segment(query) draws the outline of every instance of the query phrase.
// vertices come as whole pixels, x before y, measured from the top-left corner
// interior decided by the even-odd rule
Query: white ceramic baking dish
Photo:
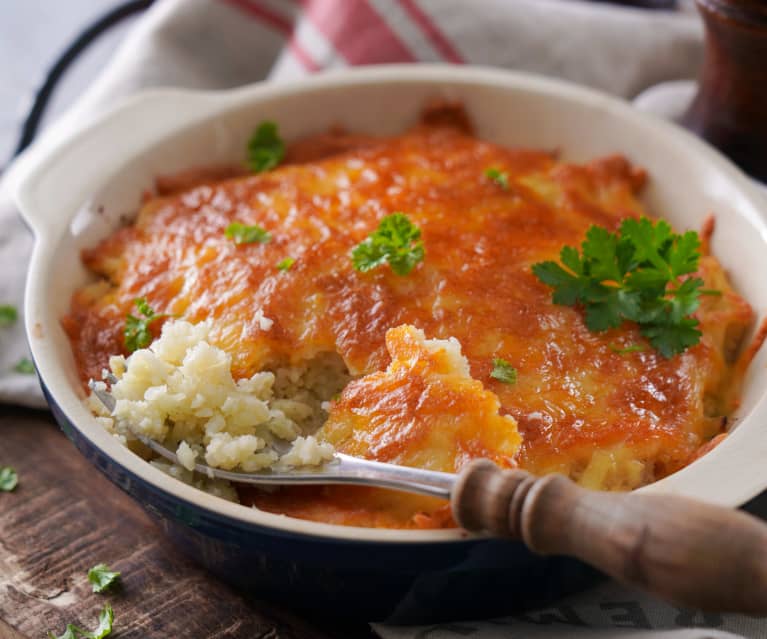
[[[416,545],[445,571],[471,555],[462,531],[400,531],[353,528],[308,522],[250,509],[210,496],[167,476],[130,452],[100,427],[84,405],[69,344],[58,320],[68,308],[72,292],[89,278],[79,259],[80,250],[93,245],[138,209],[142,191],[152,186],[154,177],[190,167],[242,161],[243,145],[256,123],[264,119],[276,120],[288,140],[340,123],[352,131],[396,134],[415,121],[424,102],[437,97],[463,102],[481,137],[503,145],[559,149],[565,159],[582,160],[619,152],[647,170],[651,179],[643,197],[650,209],[679,228],[699,229],[706,214],[714,213],[718,222],[712,249],[728,271],[736,288],[755,308],[761,320],[767,307],[767,228],[764,197],[740,171],[708,145],[674,125],[639,112],[619,100],[555,80],[482,68],[413,65],[376,67],[319,75],[294,83],[256,85],[225,92],[158,90],[139,94],[92,121],[44,139],[24,154],[9,176],[18,206],[36,238],[26,289],[25,321],[32,354],[56,417],[81,450],[163,522],[186,539],[192,553],[215,555],[208,545],[211,539],[241,547],[229,552],[227,560],[240,561],[247,553],[247,536],[301,540],[303,550],[322,541],[336,548],[371,545],[386,553],[404,552]],[[708,455],[679,472],[641,490],[673,492],[728,506],[739,506],[767,488],[767,349],[763,349],[750,368],[732,435]],[[340,558],[330,552],[326,568],[348,563],[372,574],[362,554]],[[202,559],[220,574],[228,569],[213,559]],[[512,571],[523,555],[520,549],[507,567]],[[412,574],[429,569],[416,561]],[[272,582],[253,580],[262,590]],[[359,588],[347,573],[345,584]],[[397,596],[405,596],[404,586],[396,586]]]

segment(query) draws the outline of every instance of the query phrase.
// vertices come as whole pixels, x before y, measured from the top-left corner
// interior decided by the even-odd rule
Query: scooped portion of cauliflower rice
[[[135,351],[129,356],[112,356],[109,362],[110,372],[119,380],[109,389],[117,404],[111,414],[102,412],[101,422],[129,446],[139,433],[155,440],[176,451],[180,464],[190,472],[200,461],[214,468],[250,472],[270,467],[317,465],[333,458],[334,449],[329,443],[319,443],[312,434],[325,418],[323,403],[348,382],[348,374],[333,353],[318,357],[301,367],[277,368],[234,381],[231,370],[231,355],[207,342],[210,322],[197,323],[178,320],[165,322],[160,337],[147,347]]]

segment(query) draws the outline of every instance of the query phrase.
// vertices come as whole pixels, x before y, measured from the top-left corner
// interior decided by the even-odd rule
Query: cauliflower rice
[[[182,469],[157,460],[153,464],[181,480],[228,499],[237,498],[229,483],[191,474],[195,464],[202,461],[211,467],[250,472],[272,467],[314,466],[332,458],[334,451],[330,444],[320,442],[312,435],[326,419],[327,401],[347,384],[351,377],[337,353],[324,353],[301,366],[279,367],[236,381],[231,376],[231,356],[208,342],[210,322],[195,324],[177,319],[164,323],[161,336],[147,348],[137,350],[128,357],[114,356],[109,359],[110,372],[119,380],[110,387],[117,404],[110,415],[92,395],[88,405],[100,415],[99,421],[133,450],[140,448],[134,432],[145,435],[176,451]]]

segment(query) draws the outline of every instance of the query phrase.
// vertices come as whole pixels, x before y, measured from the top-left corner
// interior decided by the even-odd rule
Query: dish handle
[[[86,122],[77,121],[78,112],[67,115],[13,162],[5,177],[6,185],[22,216],[40,242],[58,237],[68,225],[68,218],[60,213],[78,206],[89,196],[89,185],[102,182],[119,170],[127,158],[134,156],[150,142],[159,140],[176,130],[202,120],[220,106],[221,93],[199,92],[177,89],[160,89],[140,93],[127,98],[116,106]]]

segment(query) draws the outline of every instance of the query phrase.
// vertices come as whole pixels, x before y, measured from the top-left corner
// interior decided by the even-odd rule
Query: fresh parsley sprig
[[[405,213],[397,212],[382,218],[377,229],[353,249],[351,255],[354,268],[359,271],[366,272],[388,263],[395,274],[402,276],[408,275],[416,265],[424,259],[425,251],[420,230],[409,219]]]
[[[285,144],[279,135],[277,123],[270,121],[263,121],[258,126],[249,140],[247,150],[248,167],[254,172],[258,173],[270,170],[278,166],[285,156]]]
[[[99,625],[95,630],[91,631],[85,630],[73,624],[67,624],[65,631],[62,635],[57,636],[50,632],[48,634],[49,639],[103,639],[112,633],[114,617],[113,610],[110,604],[106,603],[99,615]]]
[[[67,625],[63,634],[57,636],[49,631],[48,636],[51,639],[78,639],[81,637],[88,637],[88,631],[86,631],[73,624],[67,624]]]
[[[501,358],[493,358],[493,369],[490,374],[490,377],[507,384],[512,385],[516,383],[518,375],[517,370],[507,361]]]
[[[271,234],[263,228],[257,225],[246,225],[239,222],[233,222],[226,227],[225,232],[225,236],[229,239],[233,240],[237,245],[255,243],[268,243],[271,239]]]
[[[504,190],[509,190],[508,178],[508,174],[495,167],[490,167],[485,170],[485,176],[489,179],[494,182],[498,185]]]
[[[152,322],[163,317],[169,317],[169,314],[158,314],[150,307],[145,298],[141,297],[134,300],[139,312],[145,317],[140,318],[130,314],[127,315],[124,329],[124,342],[126,349],[130,352],[149,346],[153,340],[153,336],[149,328]]]
[[[0,304],[0,327],[7,327],[13,325],[17,321],[18,317],[18,311],[16,307],[8,304]]]
[[[119,571],[111,571],[106,564],[101,563],[92,567],[87,574],[88,581],[92,584],[93,593],[102,593],[116,583],[121,574]]]
[[[27,375],[34,375],[36,370],[33,362],[27,357],[23,357],[14,365],[13,369],[16,373]]]
[[[296,260],[295,258],[291,257],[286,257],[280,261],[276,264],[276,268],[281,271],[288,271],[292,267]]]
[[[624,355],[636,352],[643,352],[647,349],[641,344],[633,344],[626,347],[621,347],[615,344],[611,343],[609,347],[611,351],[620,355]]]
[[[16,471],[12,467],[0,466],[0,492],[12,492],[18,484],[18,476]]]
[[[711,293],[702,289],[703,279],[689,276],[697,270],[700,256],[700,240],[696,232],[688,231],[680,235],[673,232],[669,224],[662,220],[655,223],[643,217],[624,220],[618,233],[612,233],[601,227],[593,226],[588,230],[580,252],[575,247],[564,246],[560,254],[561,263],[546,261],[533,265],[532,271],[540,280],[553,288],[553,303],[570,306],[582,305],[585,315],[585,323],[590,330],[597,332],[620,326],[624,320],[636,321],[642,335],[665,357],[669,358],[698,343],[701,335],[698,320],[691,316],[699,308],[699,295]]]

